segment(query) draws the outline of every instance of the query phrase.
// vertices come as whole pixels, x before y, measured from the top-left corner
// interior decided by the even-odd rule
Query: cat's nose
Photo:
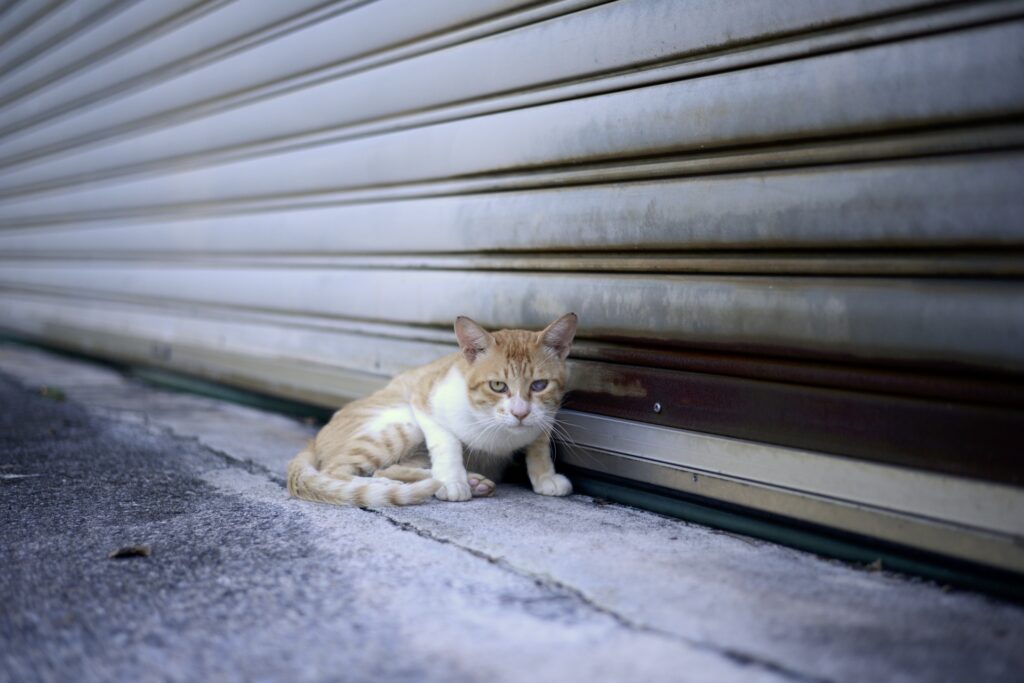
[[[530,404],[521,398],[515,397],[510,402],[509,410],[514,417],[521,421],[530,414]]]

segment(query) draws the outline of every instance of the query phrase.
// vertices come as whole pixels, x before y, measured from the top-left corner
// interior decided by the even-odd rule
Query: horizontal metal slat
[[[61,141],[101,134],[114,136],[97,155],[96,138],[80,151],[57,152],[47,161],[35,160],[25,168],[20,163],[0,174],[0,187],[8,190],[40,182],[55,183],[85,173],[92,178],[164,159],[221,150],[221,154],[239,154],[239,148],[263,141],[280,147],[285,137],[309,133],[338,136],[338,128],[438,107],[506,93],[512,100],[505,108],[520,108],[523,89],[630,70],[669,60],[693,59],[697,54],[733,49],[738,45],[875,15],[922,4],[918,2],[875,1],[834,7],[815,2],[768,5],[757,1],[730,3],[717,12],[698,11],[692,3],[667,0],[623,0],[371,69],[328,80],[198,118],[125,135],[125,127],[167,108],[202,99],[198,95],[208,90],[220,91],[227,82],[235,88],[254,76],[249,61],[257,56],[224,60],[160,86],[67,119],[35,135],[51,149]],[[317,31],[330,29],[332,37],[357,18],[346,15],[261,47],[259,61],[293,66],[296,41],[301,41],[304,50],[326,62],[332,50],[315,48]],[[548,101],[579,96],[576,89],[548,88]],[[594,40],[594,36],[616,35],[625,30],[632,40]],[[12,143],[28,151],[31,137]],[[366,123],[348,134],[367,135]],[[985,4],[989,12],[1006,11],[1005,7]],[[614,84],[594,85],[595,91],[614,89]],[[498,72],[492,67],[499,62],[507,65]],[[395,128],[411,125],[395,121]]]
[[[9,40],[0,43],[0,63],[3,67],[0,77],[0,84],[6,75],[21,69],[47,51],[53,49],[78,32],[128,7],[133,0],[76,0],[61,6],[38,22],[28,30],[20,32]]]
[[[0,299],[1,329],[77,351],[127,362],[170,367],[252,389],[332,407],[367,394],[387,384],[384,376],[362,369],[352,370],[343,364],[335,366],[316,361],[309,353],[337,353],[339,339],[343,348],[363,359],[375,357],[365,355],[366,349],[344,343],[346,338],[334,335],[334,345],[324,343],[326,336],[313,334],[289,334],[288,329],[273,325],[247,325],[227,319],[208,325],[180,325],[180,317],[157,309],[136,308],[126,312],[78,301],[26,298],[5,293]],[[443,352],[429,355],[423,362],[435,359]],[[420,358],[412,344],[411,359]]]
[[[567,310],[578,311],[591,337],[642,339],[700,348],[813,357],[1024,371],[1024,285],[1015,281],[913,281],[899,280],[745,277],[471,273],[447,271],[384,271],[316,269],[244,269],[168,266],[133,267],[122,263],[72,264],[36,262],[0,263],[0,282],[7,286],[63,289],[113,296],[125,295],[387,322],[443,325],[465,313],[489,325],[540,327]]]
[[[27,294],[5,290],[3,299],[4,323],[8,329],[17,328],[34,335],[58,337],[52,334],[56,328],[79,331],[66,337],[81,340],[85,334],[104,330],[123,337],[148,342],[141,347],[143,355],[135,360],[160,361],[174,359],[179,347],[216,349],[226,354],[259,361],[270,374],[275,364],[322,366],[360,372],[380,387],[386,384],[388,377],[411,367],[428,363],[455,350],[452,332],[437,334],[438,340],[427,340],[413,336],[402,338],[351,325],[336,325],[333,321],[292,316],[254,315],[231,309],[188,311],[181,307],[110,302],[87,298]],[[337,392],[327,405],[359,397],[352,387],[339,385],[322,389]],[[303,322],[290,326],[297,319]]]
[[[149,222],[162,219],[195,218],[385,202],[527,190],[558,189],[671,178],[681,179],[728,174],[747,175],[784,169],[809,170],[814,167],[886,162],[929,163],[933,160],[946,161],[950,155],[973,154],[975,160],[987,160],[994,152],[1015,154],[1024,148],[1024,125],[1009,123],[948,127],[838,139],[825,142],[809,140],[747,149],[689,153],[644,160],[627,160],[423,182],[406,185],[350,188],[307,195],[259,196],[186,206],[165,204],[93,211],[36,215],[5,222],[0,211],[0,229],[34,226],[118,224],[127,219]]]
[[[5,103],[80,70],[92,67],[104,57],[108,57],[144,39],[154,39],[160,32],[172,29],[179,22],[186,21],[216,5],[209,0],[163,0],[159,3],[135,2],[106,21],[89,27],[72,37],[57,50],[47,54],[30,68],[0,76],[0,103]]]
[[[68,0],[27,0],[19,3],[0,16],[0,44],[5,43],[24,31],[30,30],[33,25],[43,19],[50,13],[61,7]]]
[[[639,253],[633,255],[609,254],[591,255],[555,252],[532,255],[432,255],[280,256],[173,254],[154,252],[122,252],[117,255],[106,249],[92,252],[43,250],[39,251],[7,251],[6,258],[78,261],[121,259],[136,263],[177,261],[208,266],[226,265],[249,268],[322,268],[385,270],[527,271],[598,273],[629,273],[771,275],[817,275],[907,277],[1024,277],[1024,250],[957,252],[918,250],[895,252],[844,253],[815,251],[811,253],[774,252],[711,252],[705,255],[679,254],[670,251]]]
[[[246,254],[272,256],[299,254],[323,256],[359,253],[410,253],[429,254],[495,251],[606,251],[727,249],[997,247],[1024,246],[1024,156],[1020,152],[754,173],[526,191],[214,215],[84,222],[80,214],[66,227],[0,231],[0,249],[6,252],[71,252],[94,258],[107,254]]]
[[[150,39],[99,62],[92,68],[79,71],[74,78],[42,89],[22,89],[16,92],[4,92],[7,100],[0,109],[4,122],[0,135],[5,136],[24,128],[39,125],[79,103],[93,101],[97,96],[128,87],[136,87],[150,77],[165,78],[191,66],[263,40],[262,32],[274,30],[276,24],[287,24],[308,12],[330,5],[331,0],[297,0],[287,3],[261,3],[217,2],[204,6],[205,12],[191,15],[192,21],[174,26]],[[342,9],[355,0],[335,0]]]
[[[137,60],[145,59],[151,46],[124,56],[132,61],[78,78],[57,91],[12,106],[4,113],[12,123],[0,132],[9,138],[0,139],[0,156],[9,157],[60,141],[122,133],[137,120],[165,114],[187,118],[198,114],[201,106],[226,106],[234,99],[247,100],[264,96],[260,88],[295,88],[311,76],[318,69],[345,71],[431,49],[466,37],[440,35],[498,15],[495,25],[483,30],[500,30],[505,23],[516,25],[592,4],[598,0],[567,0],[534,8],[532,0],[485,0],[468,4],[457,0],[441,0],[427,4],[388,1],[355,4],[352,10],[314,23],[256,46],[253,52],[233,53],[183,73],[160,73],[150,75],[134,90],[76,111],[76,100],[102,89],[116,95],[120,83],[154,71],[139,72]],[[200,25],[204,31],[237,32],[235,11],[243,12],[250,24],[254,18],[244,4],[233,10],[231,5],[205,19]],[[191,32],[170,35],[162,49],[172,55],[192,47],[197,39]],[[296,3],[265,5],[263,14],[297,13]],[[47,122],[43,120],[66,108],[69,115]],[[519,9],[524,11],[502,23],[500,15]],[[388,48],[399,51],[393,55],[377,54]],[[472,26],[463,32],[473,35]],[[290,78],[298,82],[279,83]],[[422,45],[408,45],[419,40]]]
[[[252,338],[271,345],[284,344],[289,354],[315,362],[317,358],[337,365],[390,375],[432,358],[451,348],[451,320],[440,326],[365,321],[290,313],[259,311],[222,306],[118,296],[94,297],[85,292],[59,291],[55,294],[7,289],[6,298],[23,302],[21,311],[34,304],[58,317],[72,316],[80,327],[120,314],[122,322],[110,322],[113,328],[145,329],[136,321],[145,320],[150,329],[164,329],[153,321],[167,315],[178,321],[174,329],[191,334],[193,319],[201,319],[205,325],[237,323],[251,328],[233,327],[206,338],[204,343],[220,346],[227,341],[248,343]],[[621,343],[577,338],[572,358],[631,368],[648,368],[753,380],[784,385],[798,385],[854,392],[1017,410],[1024,408],[1024,398],[1013,376],[972,373],[925,372],[834,363],[813,362],[802,358],[787,359],[637,345],[634,340]],[[603,391],[622,385],[638,386],[632,369],[633,380],[601,379],[596,386],[586,383],[575,386],[580,391]],[[337,339],[377,339],[370,349],[372,357],[364,357],[357,344],[341,349]],[[421,356],[417,349],[426,344],[431,355]],[[290,336],[310,335],[291,345]],[[399,344],[386,353],[383,349],[393,340]],[[614,389],[615,396],[634,396]]]
[[[214,202],[228,199],[313,192],[532,168],[569,162],[596,161],[817,136],[847,134],[1012,115],[1024,111],[1024,68],[1018,54],[1024,44],[1024,23],[1018,22],[693,80],[667,84],[328,145],[125,182],[107,183],[5,202],[3,214],[8,221],[23,220],[43,213],[139,208],[159,204]],[[815,107],[793,108],[793,101],[815,101]],[[941,90],[933,86],[937,78],[945,84]]]

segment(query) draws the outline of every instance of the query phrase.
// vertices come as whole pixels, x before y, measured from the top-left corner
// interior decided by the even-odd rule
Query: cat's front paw
[[[572,486],[569,480],[564,476],[560,474],[553,474],[539,479],[533,483],[533,490],[538,494],[550,496],[565,496],[572,493]]]
[[[438,499],[448,501],[466,501],[472,499],[472,492],[469,483],[465,480],[461,481],[443,482],[441,486],[434,494]]]

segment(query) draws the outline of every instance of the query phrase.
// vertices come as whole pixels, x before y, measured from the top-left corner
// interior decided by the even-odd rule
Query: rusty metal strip
[[[564,405],[569,409],[647,423],[848,456],[853,458],[1016,485],[1024,484],[1024,458],[1020,446],[1020,434],[1024,432],[1024,408],[1001,408],[793,384],[666,369],[614,366],[605,369],[603,381],[573,391]]]

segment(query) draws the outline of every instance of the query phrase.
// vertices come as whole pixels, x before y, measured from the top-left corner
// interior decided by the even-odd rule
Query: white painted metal
[[[736,173],[641,182],[580,185],[513,192],[481,193],[473,183],[447,183],[429,191],[439,197],[386,202],[387,196],[371,195],[368,202],[337,203],[350,198],[336,195],[333,203],[299,208],[263,208],[262,202],[233,206],[231,212],[200,211],[84,221],[78,214],[61,224],[0,232],[0,249],[6,252],[109,254],[264,254],[443,253],[496,251],[715,249],[857,248],[1018,244],[1024,239],[1024,193],[1024,157],[1015,152],[969,157],[954,156],[928,161],[915,160]]]
[[[210,4],[207,0],[161,0],[161,2],[136,2],[101,23],[92,25],[70,37],[57,51],[51,51],[33,65],[32,69],[0,72],[0,102],[5,104],[18,95],[40,87],[94,64],[104,55],[111,55],[121,46],[136,40],[156,38],[160,31],[172,28],[176,20],[187,19],[193,13]],[[32,5],[30,1],[21,5]]]
[[[4,213],[8,220],[23,220],[41,213],[139,209],[156,204],[204,203],[274,194],[300,194],[377,185],[418,182],[473,174],[518,171],[555,164],[564,159],[589,162],[757,143],[841,133],[866,133],[882,129],[1024,114],[1024,80],[1017,54],[1024,41],[1024,24],[1013,23],[920,39],[909,43],[881,46],[601,96],[597,102],[587,98],[290,151],[171,173],[114,181],[6,201]],[[794,108],[791,103],[814,101],[816,107]],[[943,89],[932,86],[941,79]]]
[[[270,42],[250,40],[248,46],[234,46],[215,61],[210,59],[225,37],[236,39],[251,31],[325,4],[325,0],[305,0],[286,3],[232,3],[201,19],[198,28],[189,24],[80,78],[71,85],[11,106],[3,115],[32,129],[9,140],[0,140],[0,157],[8,157],[65,141],[98,137],[103,130],[109,136],[141,119],[166,116],[171,109],[178,119],[192,117],[216,101],[215,109],[259,100],[280,89],[290,94],[307,81],[324,79],[351,70],[360,70],[478,34],[480,29],[449,31],[498,14],[533,4],[530,0],[483,0],[471,3],[454,0],[410,4],[401,0],[361,3],[350,0],[329,5],[326,10],[352,9],[315,23],[293,25]],[[153,71],[151,64],[169,62],[184,49],[195,50],[193,59],[206,62],[185,71],[150,76],[137,88],[41,126],[36,119],[38,112],[65,105],[72,97],[103,90],[119,82],[140,78]],[[597,0],[564,0],[549,9],[541,8],[515,15],[521,23],[592,4]],[[430,39],[431,35],[445,30],[444,40]],[[482,30],[500,30],[504,22]],[[287,118],[280,118],[278,124],[287,128]]]
[[[11,170],[19,184],[83,170],[93,172],[123,164],[153,163],[168,155],[209,154],[211,148],[237,148],[287,136],[365,134],[365,126],[445,106],[461,109],[480,99],[506,99],[541,90],[550,102],[575,97],[581,83],[654,63],[672,63],[701,54],[712,61],[724,50],[773,34],[805,30],[921,4],[912,1],[851,3],[838,9],[815,1],[788,3],[779,10],[753,0],[721,4],[713,11],[697,11],[694,2],[630,0],[605,4],[567,16],[484,37],[367,70],[363,61],[341,68],[366,42],[387,43],[365,27],[376,27],[400,34],[401,27],[379,18],[396,14],[388,3],[374,3],[285,36],[260,50],[261,70],[252,70],[251,55],[241,53],[45,127],[12,144],[0,143],[0,157],[39,145],[41,140],[54,147],[62,140],[116,133],[121,139],[109,141],[101,166],[89,150],[60,154],[53,161]],[[227,81],[251,103],[183,121],[172,118],[125,137],[124,126],[160,112],[170,100],[182,106],[207,99],[206,92],[222,92]],[[274,90],[256,100],[250,90],[258,83],[271,83]],[[423,16],[403,16],[409,28],[423,28]],[[444,7],[432,2],[429,15],[435,21],[445,16]],[[632,40],[595,40],[593,36],[612,36],[627,31]],[[496,73],[492,65],[505,61],[507,66]],[[595,82],[593,92],[611,89]],[[759,45],[744,52],[770,50]],[[286,75],[293,75],[284,85],[279,80]],[[360,97],[372,89],[374,98]],[[408,126],[395,120],[394,127]]]
[[[801,350],[810,355],[922,361],[943,361],[1015,371],[1024,371],[1024,285],[1018,282],[980,282],[967,289],[957,282],[860,279],[838,283],[832,280],[706,276],[617,276],[584,274],[345,270],[314,268],[250,268],[195,265],[18,261],[0,263],[0,283],[10,287],[34,287],[59,292],[165,300],[284,312],[293,311],[328,317],[446,326],[472,304],[473,314],[486,324],[500,325],[514,309],[518,324],[539,327],[568,309],[580,312],[592,334],[667,339],[728,349]],[[359,293],[354,296],[321,296],[322,292]]]
[[[137,88],[146,84],[147,79],[164,79],[208,59],[227,56],[238,49],[257,44],[280,28],[284,28],[307,12],[328,4],[328,0],[295,0],[285,3],[213,2],[203,6],[202,11],[191,14],[188,20],[163,31],[130,49],[99,60],[90,68],[77,72],[74,78],[62,81],[59,86],[33,92],[30,97],[17,99],[0,109],[5,125],[0,130],[0,134],[7,135],[22,128],[35,126],[81,102],[93,102],[99,94],[128,87]],[[339,3],[342,8],[352,4],[352,0]],[[174,107],[173,101],[165,101],[165,106]],[[229,87],[229,83],[222,83],[221,88]]]
[[[106,13],[128,7],[130,3],[119,0],[75,0],[63,4],[47,15],[27,30],[22,31],[0,44],[0,62],[5,65],[4,75],[25,68],[26,64],[39,58],[39,55],[59,44],[75,32],[99,20]]]

